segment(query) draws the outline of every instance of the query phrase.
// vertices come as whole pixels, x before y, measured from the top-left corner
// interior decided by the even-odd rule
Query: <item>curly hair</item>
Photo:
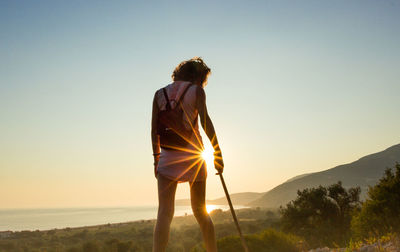
[[[202,58],[198,57],[193,57],[195,58],[181,62],[174,70],[172,75],[172,79],[175,81],[189,81],[193,83],[197,81],[198,81],[203,85],[211,71],[211,70],[204,62]]]

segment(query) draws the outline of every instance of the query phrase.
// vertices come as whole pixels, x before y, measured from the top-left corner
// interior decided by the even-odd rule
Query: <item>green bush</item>
[[[281,220],[283,230],[290,232],[304,238],[311,247],[316,247],[344,245],[350,240],[351,234],[350,229],[352,214],[359,209],[360,205],[359,197],[360,191],[359,187],[346,190],[340,181],[327,187],[320,186],[316,188],[311,188],[298,191],[298,197],[294,200],[287,204],[286,208],[281,208],[282,217]]]
[[[384,175],[375,186],[369,188],[368,193],[368,197],[362,207],[361,211],[353,217],[351,227],[355,238],[358,239],[372,237],[378,237],[386,234],[390,232],[395,233],[400,233],[400,164],[395,164],[395,172],[393,173],[392,169],[387,169]]]

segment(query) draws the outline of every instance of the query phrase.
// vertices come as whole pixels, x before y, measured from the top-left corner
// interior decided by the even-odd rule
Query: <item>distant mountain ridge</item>
[[[335,183],[340,180],[345,188],[359,186],[361,187],[361,198],[365,197],[369,186],[375,185],[384,174],[384,170],[389,167],[392,168],[398,161],[400,164],[400,144],[397,144],[386,149],[386,150],[363,157],[358,160],[348,164],[340,165],[324,171],[297,176],[276,187],[265,193],[259,198],[249,203],[248,206],[256,206],[274,208],[284,205],[297,197],[297,190],[301,190],[306,188],[315,187],[320,185],[325,186]]]

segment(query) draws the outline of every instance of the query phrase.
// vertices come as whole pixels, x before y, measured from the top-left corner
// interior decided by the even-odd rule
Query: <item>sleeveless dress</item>
[[[177,182],[193,182],[206,180],[207,174],[206,164],[201,155],[203,148],[202,140],[199,131],[198,122],[198,118],[193,126],[193,123],[198,116],[198,111],[196,108],[196,85],[190,86],[181,100],[184,112],[186,115],[184,119],[184,126],[188,129],[192,128],[194,132],[192,138],[185,151],[165,149],[161,149],[160,159],[157,170],[158,174]],[[165,87],[170,101],[170,105],[172,109],[177,105],[175,101],[179,99],[186,87],[191,84],[190,82],[180,81],[175,81]],[[156,91],[156,97],[158,108],[165,111],[167,102],[164,96],[162,89]]]

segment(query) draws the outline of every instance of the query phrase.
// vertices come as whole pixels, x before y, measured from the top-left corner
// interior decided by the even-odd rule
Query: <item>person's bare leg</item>
[[[215,235],[214,226],[212,221],[206,209],[205,197],[206,187],[206,181],[202,181],[200,182],[195,182],[191,184],[190,183],[191,204],[194,215],[196,219],[200,226],[203,238],[207,252],[216,252],[217,248]]]
[[[177,182],[175,182],[164,177],[159,175],[158,178],[158,192],[159,206],[158,211],[157,222],[154,230],[153,245],[153,252],[164,252],[167,246],[169,237],[170,225],[173,218],[174,212],[174,206],[175,194],[177,186]]]

